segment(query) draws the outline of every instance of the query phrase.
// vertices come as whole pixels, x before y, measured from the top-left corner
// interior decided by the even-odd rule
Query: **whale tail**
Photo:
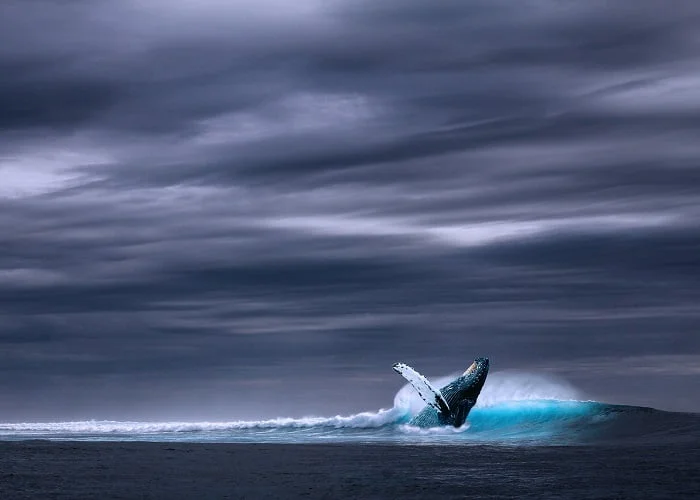
[[[424,401],[430,406],[439,412],[445,415],[449,415],[450,411],[450,407],[441,392],[433,386],[426,378],[411,367],[403,363],[397,363],[392,366],[393,370],[402,375],[413,387]]]

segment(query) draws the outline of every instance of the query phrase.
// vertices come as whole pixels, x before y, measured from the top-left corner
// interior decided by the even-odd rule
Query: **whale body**
[[[450,426],[459,427],[463,425],[471,409],[476,403],[489,371],[489,358],[478,357],[464,373],[440,389],[434,388],[426,378],[409,366],[403,363],[397,363],[393,365],[393,369],[404,377],[414,388],[426,403],[426,407],[410,421],[409,425],[425,428],[444,426]]]

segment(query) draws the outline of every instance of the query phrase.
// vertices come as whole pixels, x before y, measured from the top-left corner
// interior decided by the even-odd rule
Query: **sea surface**
[[[87,420],[72,422],[13,422],[0,424],[0,498],[138,498],[142,499],[229,498],[582,498],[700,498],[700,415],[588,400],[568,384],[533,374],[495,373],[490,376],[477,405],[462,428],[417,429],[407,423],[424,405],[408,385],[397,393],[390,408],[344,416],[262,419],[253,421],[203,422],[140,422]],[[445,383],[451,376],[433,381],[436,385]]]

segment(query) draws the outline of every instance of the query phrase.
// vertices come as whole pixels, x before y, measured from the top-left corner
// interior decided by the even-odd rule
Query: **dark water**
[[[0,500],[19,498],[171,498],[566,498],[700,498],[700,415],[574,399],[559,386],[523,383],[524,378],[493,378],[462,428],[417,429],[406,424],[422,405],[406,387],[398,393],[391,409],[340,416],[220,422],[137,422],[97,421],[0,424],[0,492]]]
[[[400,499],[423,498],[530,498],[623,499],[700,498],[700,449],[696,443],[683,440],[674,444],[643,445],[631,443],[612,445],[528,446],[478,445],[465,446],[382,444],[283,444],[72,442],[25,441],[0,443],[0,498],[61,498],[72,499],[95,498],[149,499],[290,498],[395,498]]]
[[[279,498],[700,498],[700,415],[591,402],[530,400],[506,402],[474,410],[465,428],[420,430],[405,425],[411,414],[397,409],[340,417],[237,422],[154,423],[132,422],[82,422],[43,424],[3,424],[0,429],[6,442],[0,442],[0,499],[29,498],[135,498],[140,499]]]

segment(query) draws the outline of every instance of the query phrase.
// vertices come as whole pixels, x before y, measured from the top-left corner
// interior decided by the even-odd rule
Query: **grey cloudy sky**
[[[115,418],[227,418],[344,412],[388,406],[401,383],[389,366],[403,360],[432,376],[463,369],[476,355],[489,355],[495,369],[526,370],[563,377],[594,399],[700,412],[700,306],[700,5],[695,1],[448,0],[444,1],[123,0],[2,0],[0,14],[0,419]]]

